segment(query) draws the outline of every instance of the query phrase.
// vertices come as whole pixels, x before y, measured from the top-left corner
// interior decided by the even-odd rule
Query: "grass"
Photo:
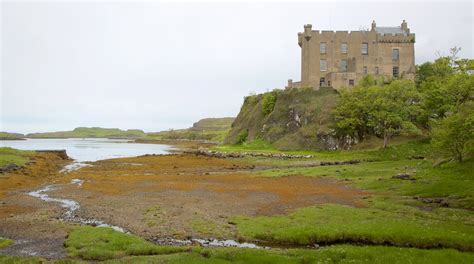
[[[11,148],[7,147],[0,147],[0,167],[3,167],[12,164],[19,166],[21,166],[25,165],[34,154],[34,152],[32,151],[24,151]]]
[[[470,223],[464,223],[458,219],[446,219],[435,213],[421,211],[415,208],[407,206],[397,206],[393,204],[387,204],[382,201],[376,200],[372,202],[379,204],[370,208],[355,208],[342,205],[328,204],[300,209],[288,215],[277,216],[247,217],[236,217],[232,220],[237,226],[240,237],[247,240],[257,239],[272,243],[295,245],[327,244],[340,243],[357,243],[381,245],[391,245],[407,247],[428,248],[446,247],[467,251],[474,251],[474,227]],[[464,220],[469,222],[473,218]]]
[[[158,140],[203,140],[215,142],[223,142],[223,141],[229,130],[230,129],[222,130],[200,130],[184,129],[175,130],[163,131],[155,133],[148,133],[145,139]]]
[[[223,225],[219,224],[212,220],[208,219],[193,219],[191,222],[191,227],[194,232],[199,234],[201,236],[207,237],[224,238],[232,236],[228,225]]]
[[[12,243],[13,245],[13,241],[9,239],[1,238],[0,239],[0,249],[11,245]]]
[[[462,252],[452,249],[442,249],[428,250],[412,248],[404,248],[380,246],[366,246],[338,245],[313,249],[273,249],[269,250],[226,248],[181,247],[165,246],[158,246],[145,241],[138,237],[117,232],[109,228],[98,228],[82,226],[71,231],[66,242],[67,249],[71,254],[71,247],[75,248],[72,252],[82,251],[80,255],[72,254],[73,257],[77,257],[87,260],[96,260],[102,263],[431,263],[471,263],[474,259],[474,252]],[[79,258],[55,261],[54,263],[81,263]],[[10,258],[0,255],[0,263],[3,258]]]
[[[373,161],[394,160],[407,159],[422,156],[429,156],[432,151],[428,140],[423,139],[406,143],[395,144],[385,149],[381,148],[377,148],[369,150],[347,150],[325,151],[318,151],[320,152],[306,150],[294,151],[283,151],[279,150],[275,147],[267,142],[260,140],[255,140],[249,143],[245,143],[241,145],[219,145],[212,148],[214,150],[226,152],[253,152],[281,153],[305,155],[313,155],[315,159],[323,161],[337,161],[358,159],[364,161]]]
[[[16,256],[0,255],[0,263],[5,264],[34,264],[38,263],[38,264],[47,262],[46,261],[46,259],[37,257],[20,257]]]
[[[271,264],[302,263],[378,263],[382,264],[391,263],[425,263],[429,264],[446,263],[471,263],[474,258],[473,253],[464,253],[453,250],[446,249],[440,250],[430,250],[410,249],[390,247],[361,247],[355,246],[343,245],[341,246],[333,246],[316,250],[290,249],[292,250],[258,250],[229,248],[219,249],[202,249],[187,253],[183,253],[163,256],[143,257],[129,257],[118,260],[107,261],[104,263],[220,263],[266,263]]]
[[[135,255],[151,255],[168,254],[186,251],[190,249],[185,247],[158,246],[139,237],[133,235],[117,232],[110,228],[83,226],[74,229],[69,235],[65,243],[66,249],[70,256],[88,260],[103,260]]]
[[[430,161],[416,160],[396,160],[392,161],[364,162],[354,165],[321,166],[305,168],[280,169],[261,171],[259,174],[266,177],[281,177],[291,175],[302,175],[312,177],[333,177],[347,181],[360,188],[383,192],[387,194],[395,195],[425,197],[443,197],[452,200],[453,206],[470,209],[474,209],[474,196],[472,192],[474,188],[474,181],[472,174],[474,162],[457,163],[457,162],[443,164],[435,167]],[[391,178],[400,173],[408,173],[417,180],[415,181],[400,180]]]
[[[301,175],[311,177],[334,177],[354,186],[371,191],[371,198],[366,200],[366,208],[355,208],[341,205],[329,204],[299,209],[289,215],[254,217],[234,217],[233,222],[237,224],[239,235],[246,240],[258,239],[271,243],[309,245],[315,243],[329,244],[344,242],[418,247],[423,248],[446,247],[469,251],[474,251],[474,216],[472,212],[474,205],[474,179],[472,175],[474,164],[472,160],[463,163],[453,162],[435,166],[430,160],[405,159],[409,156],[426,155],[429,148],[424,142],[414,142],[383,150],[355,151],[356,155],[365,153],[368,157],[378,156],[377,161],[360,163],[355,165],[320,166],[314,167],[266,170],[258,173],[263,177],[285,177],[293,175]],[[413,197],[440,197],[448,200],[450,208],[446,208],[433,204],[425,204]],[[416,180],[403,180],[391,178],[400,173],[407,173]]]

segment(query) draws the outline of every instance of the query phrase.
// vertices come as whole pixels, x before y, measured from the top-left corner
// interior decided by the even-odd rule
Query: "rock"
[[[0,168],[0,174],[5,173],[16,171],[22,168],[23,167],[13,164],[9,164],[5,166]]]
[[[394,176],[391,177],[394,179],[409,180],[413,181],[417,180],[410,175],[411,174],[405,173],[400,173]]]

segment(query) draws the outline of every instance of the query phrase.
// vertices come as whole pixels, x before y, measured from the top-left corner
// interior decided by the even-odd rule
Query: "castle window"
[[[351,79],[349,81],[349,86],[354,86],[354,81],[355,80]]]
[[[379,67],[375,67],[375,74],[379,74]]]
[[[340,68],[341,72],[347,72],[347,67],[348,65],[347,60],[341,60],[341,63]]]
[[[392,60],[397,61],[399,60],[399,49],[393,49],[392,52]]]
[[[348,52],[348,44],[346,42],[342,42],[344,43],[341,43],[341,53],[343,54],[347,54]]]
[[[320,45],[320,53],[322,54],[326,54],[326,44],[325,42],[321,42]]]
[[[368,72],[367,66],[363,66],[363,73],[365,74],[369,73]]]
[[[362,43],[361,50],[362,55],[368,55],[368,43]]]
[[[393,76],[394,78],[398,78],[399,76],[399,67],[393,67]]]
[[[320,71],[327,71],[327,61],[325,60],[320,60]]]
[[[321,78],[320,79],[320,87],[323,86],[325,86],[325,78],[323,77]]]

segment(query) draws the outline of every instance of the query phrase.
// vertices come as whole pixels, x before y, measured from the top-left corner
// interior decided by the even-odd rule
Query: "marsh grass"
[[[139,237],[133,235],[117,232],[110,228],[83,226],[74,229],[69,235],[65,243],[65,246],[70,256],[77,257],[87,260],[103,260],[123,257],[129,255],[147,255],[168,254],[186,251],[190,249],[183,247],[174,247],[158,246]]]
[[[0,238],[0,248],[3,248],[11,245],[12,243],[13,245],[13,241],[9,239],[4,238]]]
[[[20,166],[22,166],[26,164],[34,154],[34,152],[32,151],[24,151],[11,148],[7,147],[0,147],[0,167],[4,167],[4,166],[12,164]]]
[[[77,257],[88,261],[93,260],[103,263],[431,263],[470,263],[474,258],[474,252],[461,252],[451,249],[439,249],[431,250],[378,246],[366,246],[338,245],[313,249],[274,249],[268,250],[233,248],[204,248],[200,247],[158,246],[148,242],[138,237],[117,232],[109,228],[98,228],[84,226],[76,228],[70,233],[65,245],[68,251],[74,259],[62,259],[53,263],[83,263]],[[41,263],[37,262],[22,262],[25,263]],[[77,254],[79,249],[82,254]]]
[[[424,212],[412,207],[399,208],[395,205],[386,204],[382,201],[375,201],[378,205],[373,208],[356,208],[340,205],[332,204],[303,208],[287,215],[254,217],[235,217],[233,220],[237,225],[239,235],[244,239],[249,240],[255,239],[271,243],[294,245],[331,244],[340,243],[355,243],[379,245],[392,245],[404,247],[431,248],[453,248],[466,251],[474,251],[474,227],[458,220],[445,219],[441,216],[433,213]]]
[[[276,148],[272,145],[262,140],[255,140],[251,142],[240,145],[218,145],[213,147],[214,150],[226,152],[255,152],[278,153],[296,154],[305,155],[312,155],[316,160],[325,161],[333,161],[352,160],[357,159],[363,161],[375,161],[396,160],[409,159],[415,157],[427,157],[431,155],[432,151],[432,147],[427,139],[422,139],[408,142],[404,141],[397,142],[387,148],[376,148],[364,150],[346,150],[324,151],[311,151],[307,150],[291,151],[283,151]]]

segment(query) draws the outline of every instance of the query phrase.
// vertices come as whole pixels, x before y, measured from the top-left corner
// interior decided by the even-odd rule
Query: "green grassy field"
[[[16,165],[21,166],[25,165],[34,154],[34,152],[30,151],[23,151],[11,148],[5,147],[0,147],[0,167],[3,167],[12,164]]]
[[[85,263],[85,261],[98,261],[102,263],[431,263],[471,263],[474,258],[474,252],[462,252],[452,249],[434,249],[430,250],[413,248],[378,246],[335,245],[316,249],[268,249],[264,250],[254,249],[226,248],[206,248],[195,246],[157,246],[138,237],[117,232],[109,228],[77,227],[70,233],[65,245],[70,257],[51,263]],[[36,258],[23,258],[0,256],[0,262],[5,263],[41,263],[42,259]]]

